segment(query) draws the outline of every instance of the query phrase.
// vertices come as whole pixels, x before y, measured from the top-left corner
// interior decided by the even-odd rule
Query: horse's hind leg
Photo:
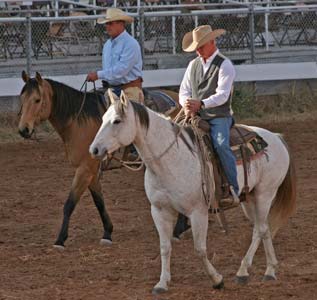
[[[157,294],[165,292],[168,290],[168,284],[171,279],[170,268],[171,246],[171,242],[173,227],[174,216],[172,212],[162,208],[158,208],[153,205],[151,207],[151,213],[156,227],[159,234],[160,242],[161,266],[161,273],[160,280],[155,286],[152,291],[153,294]]]
[[[269,225],[268,218],[272,202],[276,195],[276,192],[269,191],[265,193],[258,196],[256,205],[257,207],[257,211],[256,226],[259,234],[263,242],[266,258],[267,267],[265,273],[263,280],[265,281],[270,280],[276,280],[275,270],[276,270],[278,263],[273,245],[271,233]]]
[[[254,256],[258,248],[261,241],[261,239],[257,233],[257,231],[254,225],[253,229],[252,240],[248,250],[246,254],[242,260],[241,263],[240,267],[236,275],[236,279],[237,283],[241,284],[245,284],[247,283],[249,279],[249,275],[248,271],[249,267],[251,267],[253,259]],[[244,212],[248,218],[253,224],[255,223],[255,206],[254,202],[249,201],[251,202],[243,204],[243,208]]]
[[[253,258],[260,244],[261,240],[263,241],[264,248],[266,256],[267,268],[265,273],[264,280],[276,279],[275,272],[276,267],[278,262],[276,258],[268,222],[268,217],[272,201],[276,194],[271,192],[261,193],[260,195],[259,191],[256,195],[256,204],[249,204],[249,211],[253,212],[254,226],[252,240],[251,244],[246,254],[241,263],[241,265],[237,273],[237,279],[238,283],[246,283],[249,276],[248,272],[248,268],[252,265]]]
[[[63,221],[62,226],[57,239],[54,246],[58,248],[64,248],[64,244],[68,236],[68,230],[70,218],[80,198],[89,185],[91,180],[92,180],[93,176],[88,168],[83,167],[79,167],[76,171],[75,176],[72,183],[72,188],[67,200],[64,205],[63,216]]]
[[[220,289],[224,287],[223,279],[222,275],[217,272],[217,271],[207,258],[207,248],[206,243],[208,227],[208,211],[206,208],[206,212],[201,212],[197,210],[192,213],[190,217],[194,243],[195,250],[198,255],[202,260],[206,271],[208,275],[212,280],[214,284],[212,285],[216,289]]]
[[[95,204],[97,208],[101,218],[103,225],[104,229],[104,233],[103,237],[100,242],[100,243],[104,245],[108,245],[112,243],[111,235],[113,230],[113,226],[110,217],[107,212],[105,206],[103,197],[102,192],[101,185],[99,181],[96,176],[95,176],[90,185],[89,184],[89,189],[93,198]]]

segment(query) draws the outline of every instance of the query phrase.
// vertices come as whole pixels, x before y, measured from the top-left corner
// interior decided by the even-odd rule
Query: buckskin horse
[[[111,244],[113,227],[110,217],[106,209],[100,183],[98,179],[98,173],[100,162],[92,158],[89,153],[88,148],[101,124],[102,116],[106,110],[107,106],[103,101],[103,97],[94,93],[87,93],[79,91],[62,83],[42,78],[38,72],[35,78],[30,78],[23,70],[22,77],[25,83],[20,95],[21,101],[21,106],[19,126],[19,132],[23,138],[31,138],[34,131],[35,127],[45,120],[49,120],[61,138],[65,146],[66,154],[69,161],[76,170],[72,183],[69,195],[64,205],[64,209],[63,220],[61,228],[54,246],[63,249],[66,240],[68,236],[68,229],[71,216],[84,191],[88,188],[102,220],[104,231],[100,244]],[[177,104],[178,94],[171,91],[166,91],[170,96],[174,98]],[[177,108],[173,114],[177,113]]]
[[[202,162],[198,156],[198,147],[196,139],[186,130],[160,115],[135,102],[129,100],[122,94],[120,100],[113,103],[104,115],[102,124],[89,150],[93,157],[100,159],[116,150],[122,145],[134,144],[146,166],[144,181],[146,194],[151,204],[151,214],[160,237],[161,267],[161,274],[159,282],[153,288],[154,294],[167,291],[171,279],[170,266],[173,225],[178,212],[190,218],[195,250],[202,261],[205,269],[215,288],[221,289],[224,285],[222,276],[208,260],[206,240],[207,236],[209,203],[205,202],[203,189]],[[264,129],[256,127],[249,127],[261,136],[268,144],[265,153],[250,162],[248,175],[249,185],[253,200],[241,203],[244,213],[253,224],[253,234],[252,241],[237,273],[237,280],[241,283],[246,282],[249,276],[248,269],[251,265],[255,253],[262,240],[266,257],[266,270],[264,276],[264,280],[276,279],[275,271],[277,262],[272,242],[272,238],[276,232],[295,210],[296,192],[296,184],[293,164],[287,147],[281,136]],[[243,186],[243,173],[242,166],[238,166],[238,175],[239,187]]]

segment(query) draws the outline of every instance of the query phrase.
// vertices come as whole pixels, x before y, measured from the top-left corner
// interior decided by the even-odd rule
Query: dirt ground
[[[317,285],[317,133],[316,119],[302,121],[252,123],[284,134],[294,154],[298,178],[298,208],[296,213],[279,232],[274,241],[276,253],[279,261],[278,280],[274,282],[261,282],[266,267],[262,244],[255,256],[253,266],[250,270],[250,282],[244,286],[237,285],[234,280],[242,258],[250,243],[251,227],[239,208],[226,212],[230,232],[225,236],[211,215],[208,237],[208,255],[225,280],[225,290],[213,290],[200,261],[194,253],[191,233],[187,233],[180,242],[174,243],[171,262],[172,278],[169,292],[161,296],[151,296],[151,290],[160,278],[159,240],[150,213],[150,208],[143,189],[143,172],[135,173],[125,170],[114,170],[103,175],[102,181],[107,207],[114,225],[113,244],[110,248],[98,244],[103,232],[99,216],[87,192],[73,214],[65,251],[61,252],[52,247],[61,225],[63,205],[68,194],[74,171],[66,160],[61,141],[50,135],[39,142],[33,141],[0,142],[0,271],[0,300],[22,299],[53,300],[65,299],[70,300],[81,299],[138,300],[151,299],[155,300],[256,299],[316,299]]]

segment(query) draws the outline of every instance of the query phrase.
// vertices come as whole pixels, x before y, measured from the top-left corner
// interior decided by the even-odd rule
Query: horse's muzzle
[[[90,149],[90,153],[93,158],[99,159],[103,159],[107,154],[107,149],[99,149],[99,148],[95,146],[96,147],[94,147]]]
[[[31,138],[32,135],[34,131],[34,129],[31,130],[31,131],[27,128],[29,127],[25,127],[21,130],[22,129],[19,129],[19,133],[22,137],[26,139]]]

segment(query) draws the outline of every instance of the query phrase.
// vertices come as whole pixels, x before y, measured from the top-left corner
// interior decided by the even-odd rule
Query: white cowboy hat
[[[109,8],[108,10],[107,8],[106,14],[101,17],[97,19],[97,23],[100,24],[102,24],[114,21],[123,21],[127,23],[132,23],[134,20],[134,18],[124,13],[121,9],[115,8]]]
[[[212,30],[211,26],[209,25],[203,25],[197,27],[192,31],[186,33],[183,38],[182,43],[182,49],[186,52],[191,52],[196,50],[203,45],[209,41],[215,39],[226,32],[224,31],[226,30],[222,29]]]

